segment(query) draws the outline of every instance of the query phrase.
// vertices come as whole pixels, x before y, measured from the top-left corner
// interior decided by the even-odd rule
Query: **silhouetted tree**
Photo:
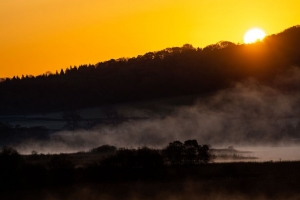
[[[163,150],[163,155],[166,157],[167,161],[168,162],[172,165],[181,165],[183,164],[184,154],[184,144],[179,141],[175,141],[171,143]]]
[[[184,163],[188,165],[198,164],[199,162],[198,150],[199,146],[197,142],[197,140],[188,140],[184,142]]]
[[[199,145],[198,150],[198,158],[200,162],[200,163],[204,163],[204,164],[208,163],[211,159],[212,156],[209,151],[210,149],[208,145]]]
[[[195,140],[186,140],[183,145],[180,141],[176,141],[171,143],[164,149],[163,150],[163,155],[166,159],[166,162],[170,164],[171,165],[191,165],[208,163],[210,161],[211,157],[209,150],[209,146],[207,145],[198,145],[197,141]]]

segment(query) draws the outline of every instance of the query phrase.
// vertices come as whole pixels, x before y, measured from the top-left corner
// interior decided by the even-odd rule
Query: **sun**
[[[252,43],[263,40],[263,39],[266,35],[264,31],[261,29],[257,28],[253,28],[253,29],[248,30],[244,36],[244,43],[248,44],[251,43]]]

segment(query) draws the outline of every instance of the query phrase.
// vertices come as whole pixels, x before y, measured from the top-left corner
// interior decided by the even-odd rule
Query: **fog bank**
[[[114,145],[118,147],[140,147],[145,146],[157,148],[161,148],[165,146],[170,142],[177,140],[184,141],[190,139],[197,139],[199,144],[209,144],[213,146],[225,146],[229,145],[248,146],[299,146],[300,131],[299,108],[300,98],[298,92],[298,87],[300,80],[300,72],[298,68],[294,67],[289,70],[282,75],[277,77],[272,84],[263,84],[251,79],[239,83],[235,83],[232,87],[205,98],[200,98],[191,106],[186,106],[174,107],[172,112],[164,116],[137,121],[129,121],[116,125],[100,125],[90,130],[64,131],[58,132],[52,135],[50,140],[41,142],[33,141],[28,141],[15,147],[20,151],[24,153],[28,153],[32,150],[44,153],[73,152],[84,151],[105,144]],[[285,88],[289,88],[288,92]]]

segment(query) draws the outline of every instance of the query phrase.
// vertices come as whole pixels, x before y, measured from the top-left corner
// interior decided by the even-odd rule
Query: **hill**
[[[191,45],[187,44],[181,47],[167,48],[157,52],[151,52],[132,58],[122,58],[98,63],[94,65],[84,65],[71,67],[54,74],[48,73],[34,77],[26,75],[3,80],[0,84],[0,115],[40,113],[64,110],[73,110],[106,104],[120,103],[189,95],[197,95],[201,96],[213,93],[221,89],[228,88],[234,83],[252,77],[267,84],[276,85],[273,79],[291,66],[300,66],[300,26],[294,26],[280,33],[266,37],[263,41],[252,44],[235,44],[225,41],[202,48],[195,48]],[[280,88],[285,90],[296,89],[294,88]]]

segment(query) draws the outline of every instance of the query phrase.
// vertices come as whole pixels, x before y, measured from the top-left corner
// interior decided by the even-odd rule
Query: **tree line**
[[[167,147],[161,150],[147,148],[147,147],[136,149],[132,149],[122,148],[117,150],[114,154],[109,156],[101,161],[100,165],[107,167],[115,167],[138,168],[151,168],[160,167],[164,165],[171,166],[197,165],[202,164],[208,164],[211,160],[211,156],[208,145],[199,145],[197,140],[188,140],[183,143],[179,141],[175,141],[170,143]]]
[[[146,100],[156,98],[190,95],[205,95],[230,86],[234,82],[243,80],[249,77],[253,77],[263,82],[271,84],[274,77],[293,65],[300,66],[299,48],[300,44],[300,26],[295,26],[275,35],[268,36],[263,41],[252,44],[236,44],[224,41],[202,48],[195,48],[189,44],[178,47],[168,48],[155,52],[151,52],[132,58],[113,59],[95,64],[75,66],[59,70],[54,73],[48,72],[38,76],[22,75],[0,81],[0,114],[20,114],[39,113],[62,110],[74,110],[98,105]]]
[[[117,149],[116,147],[108,145],[103,145],[99,147],[92,149],[88,152],[78,152],[79,157],[77,163],[84,163],[84,159],[88,159],[93,155],[99,155],[100,159],[94,161],[86,164],[84,166],[78,167],[72,158],[72,154],[39,154],[34,150],[31,155],[20,155],[13,147],[2,147],[0,150],[0,175],[1,181],[0,186],[0,190],[6,187],[24,186],[23,183],[36,185],[67,184],[74,183],[76,176],[84,180],[80,181],[104,181],[124,179],[157,178],[164,174],[164,170],[169,167],[197,166],[209,163],[211,160],[210,150],[208,145],[198,145],[197,140],[188,140],[183,143],[176,141],[172,142],[166,147],[162,149],[153,149],[145,147],[136,149],[121,148]],[[84,156],[79,155],[84,154]]]
[[[19,125],[13,126],[9,123],[3,122],[0,121],[0,146],[10,145],[19,144],[26,140],[31,140],[29,139],[36,140],[46,140],[50,139],[49,130],[42,126],[24,127],[23,127]]]

